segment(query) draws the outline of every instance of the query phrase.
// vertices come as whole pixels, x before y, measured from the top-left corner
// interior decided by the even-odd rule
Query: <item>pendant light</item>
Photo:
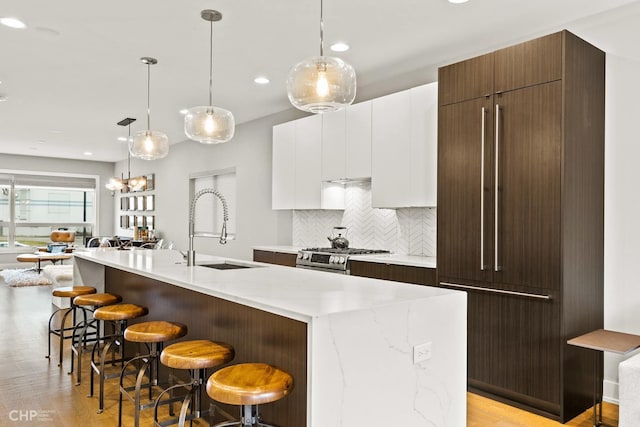
[[[308,58],[292,67],[287,78],[287,94],[292,105],[301,110],[313,113],[321,113],[339,110],[345,108],[354,101],[356,93],[356,76],[354,68],[340,58],[324,56],[324,44],[323,0],[320,0],[320,56]]]
[[[141,190],[146,184],[146,177],[137,177],[131,178],[131,154],[128,150],[128,173],[127,178],[122,177],[112,177],[105,186],[106,188],[115,193],[115,191],[121,191],[128,192]],[[127,141],[131,141],[131,123],[137,120],[133,118],[126,118],[116,123],[120,126],[128,126],[128,136]]]
[[[201,18],[210,23],[210,53],[209,86],[209,105],[190,108],[185,116],[184,123],[184,128],[186,136],[190,139],[205,144],[214,144],[226,142],[233,138],[235,130],[235,122],[233,114],[229,111],[225,109],[213,106],[212,99],[212,76],[213,60],[212,56],[213,30],[213,23],[221,20],[223,15],[219,12],[214,10],[201,10]]]
[[[147,95],[147,130],[136,133],[136,134],[129,144],[129,151],[132,156],[145,160],[155,160],[163,158],[169,153],[169,144],[167,135],[162,132],[156,131],[152,131],[150,125],[150,66],[157,64],[157,59],[149,57],[142,57],[141,62],[147,65],[148,69],[147,78],[148,76]]]

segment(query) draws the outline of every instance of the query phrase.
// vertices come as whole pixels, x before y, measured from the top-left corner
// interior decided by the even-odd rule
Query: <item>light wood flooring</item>
[[[45,358],[47,350],[47,321],[52,311],[51,298],[51,286],[13,288],[6,285],[0,276],[0,426],[41,425],[64,426],[117,426],[118,398],[117,379],[108,380],[105,395],[105,410],[103,414],[96,414],[98,404],[97,397],[87,397],[89,386],[88,363],[83,364],[83,383],[77,387],[73,378],[67,374],[70,359],[68,345],[65,350],[64,365],[62,369],[57,366],[57,348],[53,348],[51,361]],[[561,424],[474,394],[468,393],[468,427],[523,427],[538,426],[542,427],[561,426]],[[617,406],[604,403],[604,420],[607,425],[617,425],[618,413]],[[585,427],[591,426],[591,412],[588,411],[565,425]],[[125,401],[123,426],[133,426],[131,404]],[[152,410],[144,410],[140,426],[153,426]],[[207,421],[197,421],[193,425],[208,426]],[[14,421],[21,416],[22,420]]]

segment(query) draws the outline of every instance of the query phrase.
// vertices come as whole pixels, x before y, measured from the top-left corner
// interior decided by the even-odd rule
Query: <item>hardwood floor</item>
[[[67,374],[69,367],[69,350],[66,344],[63,369],[57,366],[57,351],[54,346],[51,362],[45,358],[47,350],[47,322],[53,307],[51,303],[51,286],[12,288],[6,285],[0,276],[0,401],[0,426],[38,425],[111,427],[117,425],[118,409],[117,379],[107,380],[105,391],[105,410],[103,414],[95,414],[98,406],[97,397],[87,397],[89,386],[88,363],[83,363],[83,384],[74,387],[74,378]],[[543,427],[560,426],[561,424],[482,397],[468,393],[468,427],[521,427],[538,426]],[[604,403],[604,420],[609,425],[617,425],[618,406]],[[591,426],[591,412],[586,412],[565,425],[584,427]],[[133,409],[131,404],[125,401],[123,426],[133,426]],[[142,414],[141,426],[153,426],[152,410],[144,410]],[[205,420],[199,420],[192,425],[199,426],[209,426]]]

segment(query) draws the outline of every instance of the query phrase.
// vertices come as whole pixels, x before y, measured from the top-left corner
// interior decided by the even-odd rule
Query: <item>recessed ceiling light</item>
[[[344,52],[350,49],[350,46],[347,44],[343,42],[336,42],[330,46],[330,49],[335,52]]]
[[[35,143],[43,144],[47,141],[40,139],[35,141],[37,142]]]
[[[87,152],[89,151],[82,153],[86,156],[91,156],[94,154],[91,152]]]
[[[0,102],[3,102],[7,100],[7,97],[4,95],[0,95]]]
[[[457,4],[465,3],[469,0],[448,0],[450,3]]]
[[[116,139],[121,142],[126,142],[128,138],[123,136],[121,136]]]
[[[187,109],[183,109],[179,110],[180,114],[184,114],[183,115],[187,114],[189,110]]]
[[[263,85],[267,84],[271,81],[266,77],[262,76],[259,76],[254,79],[254,81],[255,83]]]
[[[23,22],[16,18],[10,17],[2,17],[4,18],[0,18],[0,24],[4,25],[11,28],[22,29],[26,27],[26,26]]]

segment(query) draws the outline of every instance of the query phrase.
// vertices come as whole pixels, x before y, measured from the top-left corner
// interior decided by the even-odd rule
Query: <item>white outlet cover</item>
[[[431,359],[432,355],[432,341],[413,346],[413,363],[415,364]]]

